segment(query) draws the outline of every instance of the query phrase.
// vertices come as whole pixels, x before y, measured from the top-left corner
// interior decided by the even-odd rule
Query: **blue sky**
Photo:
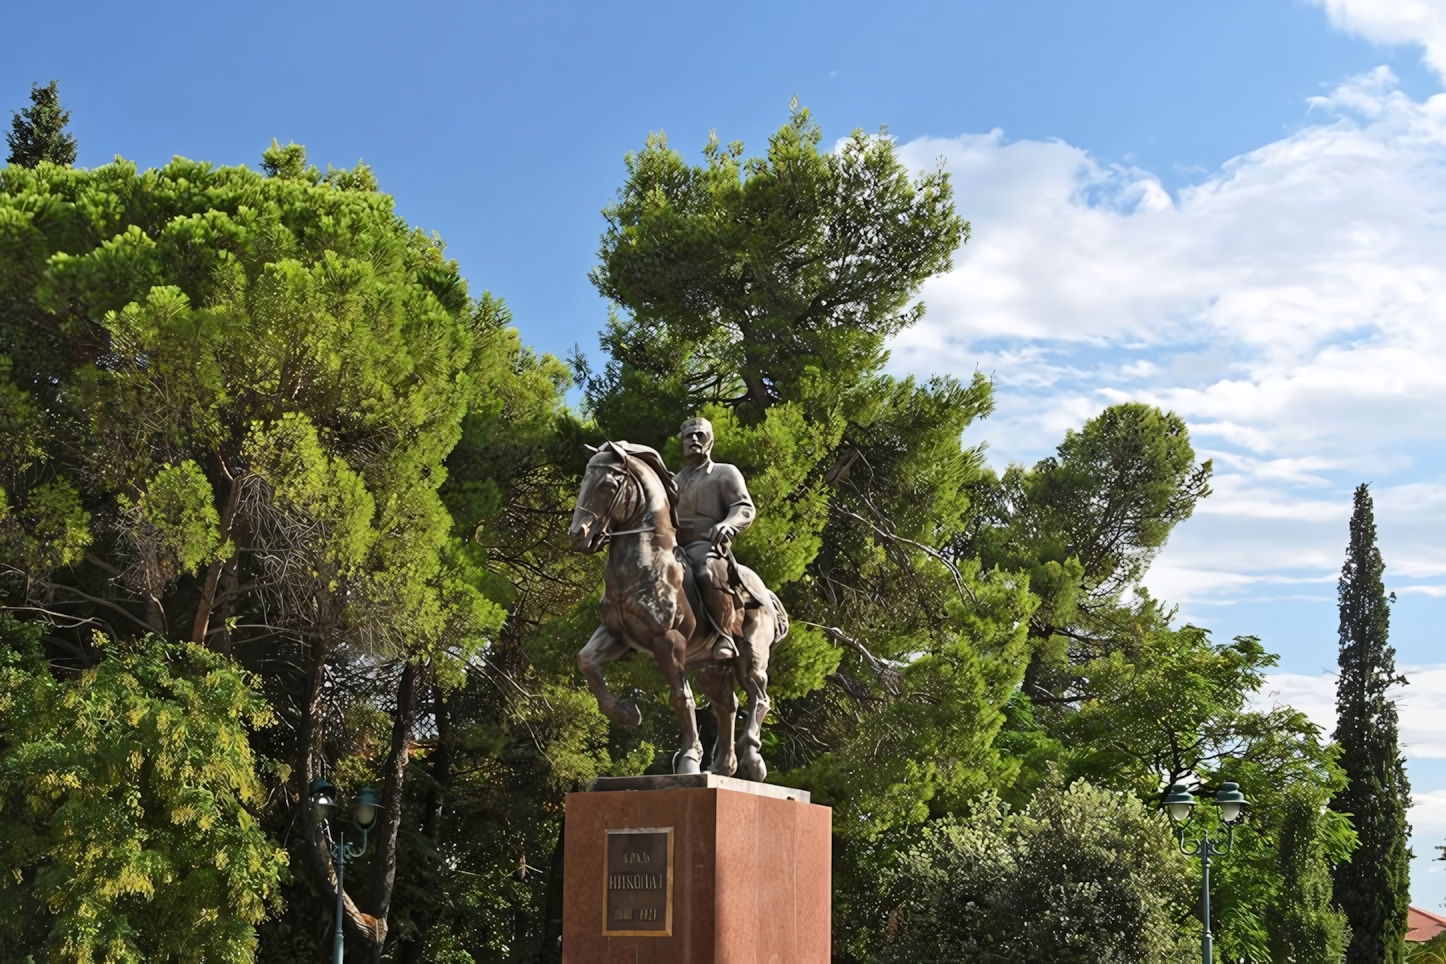
[[[976,235],[950,275],[927,286],[928,318],[893,346],[896,371],[993,374],[1000,410],[974,432],[998,464],[1044,456],[1065,431],[1113,401],[1139,397],[1179,411],[1217,467],[1216,495],[1177,534],[1149,577],[1152,588],[1221,636],[1254,633],[1283,658],[1271,689],[1330,724],[1335,640],[1334,579],[1344,548],[1351,487],[1373,482],[1390,582],[1399,595],[1392,635],[1413,683],[1403,697],[1404,737],[1417,796],[1414,902],[1438,910],[1446,896],[1446,864],[1426,862],[1446,836],[1446,740],[1435,725],[1446,705],[1446,663],[1436,629],[1446,615],[1446,422],[1438,414],[1446,383],[1446,95],[1446,0],[1225,0],[1209,4],[1019,0],[1013,3],[467,4],[121,4],[9,5],[0,71],[0,110],[24,107],[30,82],[59,78],[85,167],[120,155],[150,166],[176,155],[253,167],[272,137],[304,143],[314,164],[349,166],[364,157],[410,222],[444,236],[473,286],[506,298],[527,341],[552,353],[592,348],[607,311],[585,279],[624,155],[657,129],[693,157],[712,129],[757,151],[797,95],[833,138],[886,125],[912,165],[946,161]]]

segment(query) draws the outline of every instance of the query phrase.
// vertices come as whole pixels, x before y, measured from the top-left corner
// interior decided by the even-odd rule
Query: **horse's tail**
[[[769,590],[769,596],[775,615],[776,630],[772,645],[778,645],[788,634],[790,627],[789,617],[784,607],[774,591]]]

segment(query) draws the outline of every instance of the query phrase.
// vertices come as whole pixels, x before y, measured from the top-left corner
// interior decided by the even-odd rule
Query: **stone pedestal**
[[[828,964],[831,952],[831,810],[810,803],[807,792],[708,774],[684,776],[603,778],[588,792],[567,795],[562,964]]]

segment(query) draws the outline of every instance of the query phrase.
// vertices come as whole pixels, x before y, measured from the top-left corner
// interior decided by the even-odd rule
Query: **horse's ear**
[[[588,444],[584,444],[584,448],[587,453],[591,455],[596,454],[600,450],[599,447]]]

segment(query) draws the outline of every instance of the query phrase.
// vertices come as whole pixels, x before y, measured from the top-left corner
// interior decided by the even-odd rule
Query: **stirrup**
[[[732,639],[726,636],[722,636],[714,646],[713,655],[714,661],[727,661],[736,658],[738,654],[737,648]]]

